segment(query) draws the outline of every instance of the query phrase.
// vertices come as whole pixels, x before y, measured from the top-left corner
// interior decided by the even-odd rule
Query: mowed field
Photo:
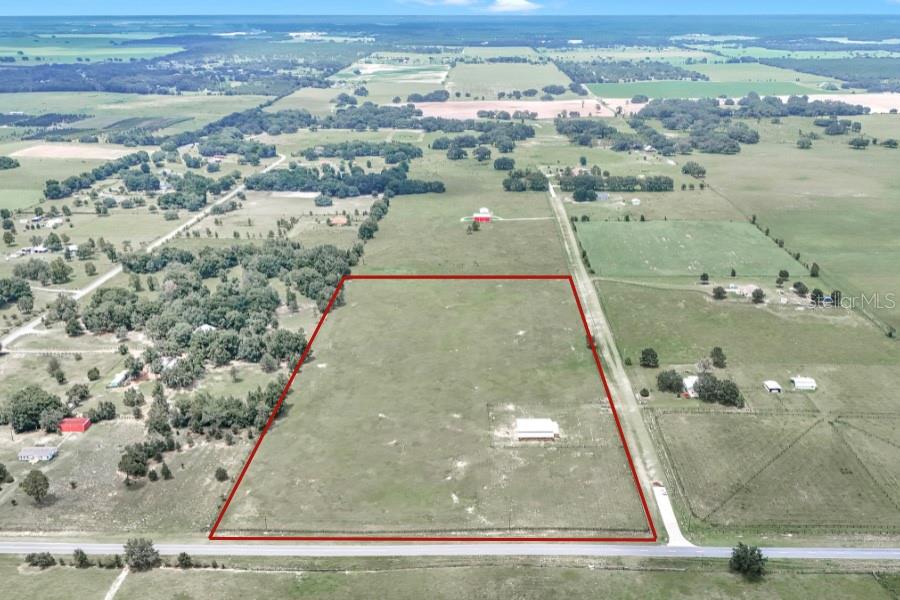
[[[437,533],[441,534],[623,536],[649,534],[638,495],[592,356],[584,342],[584,332],[568,281],[349,281],[345,295],[346,303],[328,317],[314,344],[313,357],[300,372],[280,417],[263,442],[225,515],[218,533],[317,534]],[[559,422],[562,437],[556,442],[521,443],[511,435],[517,417],[549,417]]]
[[[670,278],[675,277],[696,280],[703,272],[718,278],[729,277],[732,268],[743,277],[748,276],[773,281],[780,269],[789,269],[797,264],[794,260],[754,226],[745,222],[699,221],[655,221],[643,222],[591,221],[578,224],[578,235],[596,273],[608,277]]]
[[[545,86],[553,84],[567,86],[572,81],[553,64],[507,63],[494,63],[476,64],[460,63],[451,69],[445,87],[452,95],[459,91],[464,95],[468,92],[474,99],[495,99],[498,92],[523,91],[530,88],[536,89],[540,92],[531,99],[538,100],[544,93],[539,91]],[[564,94],[555,97],[560,99],[577,98],[576,94],[568,91]]]
[[[630,98],[636,95],[645,95],[651,98],[703,98],[724,96],[733,97],[742,97],[753,91],[761,95],[800,95],[814,93],[815,89],[792,82],[782,81],[718,81],[660,80],[658,81],[646,81],[615,83],[587,84],[586,86],[595,96],[614,98]]]

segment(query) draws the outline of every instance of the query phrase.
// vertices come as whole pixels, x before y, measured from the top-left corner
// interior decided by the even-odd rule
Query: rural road
[[[617,348],[611,328],[606,318],[595,286],[581,259],[581,253],[572,224],[566,212],[562,199],[550,182],[549,187],[550,204],[560,228],[572,275],[581,299],[590,330],[594,334],[596,347],[600,353],[616,406],[632,451],[636,459],[634,463],[645,491],[651,487],[652,482],[661,480],[662,476],[656,451],[645,424],[628,376]],[[669,540],[682,545],[689,544],[682,534],[667,494],[663,488],[666,502],[659,502],[660,497],[656,492],[651,496],[656,500]]]
[[[192,544],[154,544],[160,554],[170,556],[185,552],[193,556],[251,556],[336,557],[413,557],[480,556],[608,556],[674,558],[729,558],[733,549],[726,547],[685,547],[650,544],[515,543],[489,542],[476,543],[402,544],[289,544],[281,543],[253,544],[213,542]],[[767,557],[775,559],[900,560],[900,548],[865,548],[780,547],[761,549]],[[25,541],[0,541],[0,554],[22,555],[32,552],[49,552],[59,555],[70,554],[79,547],[89,555],[109,555],[123,552],[122,544]]]
[[[145,247],[145,251],[149,253],[175,237],[181,232],[191,227],[209,215],[213,207],[232,199],[239,193],[245,190],[245,185],[239,185],[221,198],[209,205],[200,212],[168,233],[156,239]],[[116,265],[111,269],[93,280],[85,287],[75,290],[56,290],[57,292],[70,294],[76,301],[86,296],[102,286],[120,274],[123,270],[121,265]],[[8,349],[14,341],[25,336],[42,332],[36,328],[43,322],[40,315],[18,328],[13,330],[0,340],[0,348]],[[279,165],[287,158],[279,154],[277,160],[263,169],[263,174]]]

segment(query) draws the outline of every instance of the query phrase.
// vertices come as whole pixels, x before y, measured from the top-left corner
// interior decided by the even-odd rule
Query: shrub
[[[658,368],[659,364],[658,356],[655,350],[651,348],[644,348],[641,353],[640,366],[647,368]]]

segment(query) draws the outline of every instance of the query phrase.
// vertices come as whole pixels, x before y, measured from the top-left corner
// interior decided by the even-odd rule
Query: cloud
[[[494,12],[523,12],[532,11],[541,8],[541,5],[531,1],[532,0],[495,0],[488,8],[489,11]]]

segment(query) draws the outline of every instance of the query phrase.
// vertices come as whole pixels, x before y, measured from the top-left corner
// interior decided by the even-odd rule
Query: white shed
[[[127,382],[129,378],[129,370],[123,370],[116,374],[111,381],[107,384],[107,388],[113,389],[114,388],[119,388]]]
[[[58,454],[58,447],[24,447],[18,454],[18,460],[25,462],[46,462],[51,460]]]
[[[767,392],[772,393],[782,393],[782,388],[778,382],[773,380],[767,380],[762,383]]]
[[[553,440],[559,438],[559,424],[548,418],[516,418],[516,438],[519,440]]]
[[[817,389],[817,384],[814,378],[799,375],[790,378],[790,380],[793,385],[795,390],[806,391],[813,391]]]

